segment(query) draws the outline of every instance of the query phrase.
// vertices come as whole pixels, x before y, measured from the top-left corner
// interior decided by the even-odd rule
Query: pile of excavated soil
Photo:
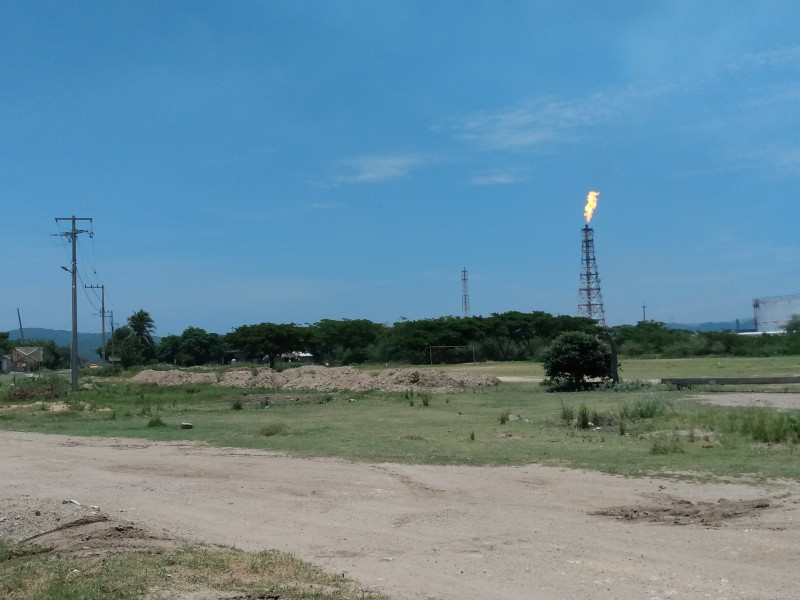
[[[0,497],[0,540],[10,540],[41,551],[64,551],[79,556],[95,556],[126,551],[142,551],[151,552],[159,548],[175,547],[178,543],[164,532],[160,534],[151,533],[144,528],[128,521],[111,518],[97,506],[86,506],[73,499],[57,501],[24,495],[17,497]]]
[[[680,525],[697,524],[720,527],[725,520],[747,517],[756,517],[758,512],[770,507],[770,499],[742,500],[729,500],[722,498],[715,502],[692,502],[687,500],[666,497],[660,504],[622,506],[593,512],[589,514],[604,516],[608,516],[627,521],[640,521]]]
[[[303,366],[279,372],[267,368],[257,369],[241,368],[228,370],[222,374],[193,372],[177,370],[144,370],[132,378],[134,382],[160,385],[209,384],[237,387],[250,387],[274,389],[302,389],[324,391],[346,390],[353,391],[379,390],[400,392],[410,390],[440,393],[494,386],[500,381],[493,376],[464,373],[448,374],[437,370],[387,369],[371,373],[348,367]]]
[[[67,552],[74,556],[101,556],[123,552],[153,552],[159,549],[173,548],[179,545],[177,541],[168,537],[153,535],[144,528],[136,525],[132,522],[109,519],[106,515],[99,513],[77,519],[60,525],[54,528],[21,540],[22,546],[34,546],[40,551]]]

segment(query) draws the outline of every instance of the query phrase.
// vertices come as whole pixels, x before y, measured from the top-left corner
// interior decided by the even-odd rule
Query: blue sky
[[[78,267],[83,285],[105,285],[107,305],[119,323],[140,307],[151,313],[162,336],[194,325],[222,334],[242,324],[360,318],[383,322],[461,314],[461,268],[468,268],[472,314],[541,310],[557,314],[577,313],[583,204],[588,190],[601,192],[592,226],[608,324],[636,323],[646,301],[648,320],[696,322],[750,317],[752,298],[800,293],[797,230],[800,194],[800,4],[787,2],[422,1],[48,1],[0,2],[0,241],[3,247],[0,330],[17,328],[17,307],[26,326],[70,329],[69,246],[55,217],[92,217],[93,236],[79,235]],[[80,290],[79,330],[100,331],[99,299]]]

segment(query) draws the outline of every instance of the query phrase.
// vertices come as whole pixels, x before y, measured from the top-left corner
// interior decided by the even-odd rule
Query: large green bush
[[[542,360],[544,370],[551,383],[573,389],[580,389],[586,387],[588,379],[608,380],[612,378],[611,351],[609,347],[595,336],[581,331],[572,331],[560,334],[546,350]]]

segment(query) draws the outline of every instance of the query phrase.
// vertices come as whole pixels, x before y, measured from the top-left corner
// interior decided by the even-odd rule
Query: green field
[[[229,388],[206,385],[163,387],[131,383],[128,379],[81,378],[82,390],[59,398],[35,396],[9,401],[9,392],[31,384],[41,395],[46,378],[34,383],[27,378],[0,377],[0,429],[83,436],[114,436],[160,440],[183,440],[275,451],[301,457],[336,457],[352,461],[458,465],[518,465],[532,463],[613,473],[632,477],[653,476],[704,481],[799,479],[800,411],[722,407],[699,402],[693,395],[743,390],[742,386],[678,391],[646,382],[666,377],[797,375],[798,358],[700,359],[623,361],[623,384],[616,388],[577,393],[550,393],[534,380],[545,376],[537,363],[491,363],[435,367],[450,372],[486,373],[516,379],[490,388],[450,393],[322,392]],[[33,547],[0,541],[0,595],[15,600],[141,598],[154,588],[181,591],[203,589],[222,595],[231,591],[254,597],[354,599],[381,598],[358,589],[357,584],[279,552],[245,553],[234,549],[190,546],[138,554],[122,553],[88,559],[68,553],[42,553]],[[795,392],[796,386],[759,386],[761,392]]]
[[[623,355],[620,359],[620,375],[623,380],[654,380],[673,377],[733,377],[756,376],[779,376],[800,375],[800,357],[792,356],[780,356],[764,358],[741,358],[727,357],[711,358],[705,357],[673,359],[627,359]],[[454,365],[437,365],[430,367],[450,372],[466,372],[485,373],[500,377],[545,377],[541,364],[533,362],[487,362],[485,363]]]
[[[54,412],[45,404],[25,403],[14,408],[0,404],[0,428],[72,435],[122,436],[161,440],[194,440],[221,446],[236,446],[284,452],[301,457],[324,456],[358,461],[474,465],[512,465],[534,463],[589,469],[632,476],[658,475],[688,477],[800,477],[796,468],[800,413],[714,406],[690,399],[697,391],[675,391],[656,385],[629,383],[620,391],[606,390],[578,393],[549,393],[537,383],[501,383],[494,388],[446,394],[366,392],[295,392],[202,386],[160,387],[97,379],[90,388],[68,396],[67,410]],[[713,369],[732,375],[791,373],[795,358],[757,359],[631,361],[625,365],[641,379],[707,375]],[[464,370],[513,377],[540,376],[540,366],[529,362],[449,366],[449,371]],[[193,429],[181,429],[180,422],[192,422]],[[792,391],[784,385],[771,391]]]

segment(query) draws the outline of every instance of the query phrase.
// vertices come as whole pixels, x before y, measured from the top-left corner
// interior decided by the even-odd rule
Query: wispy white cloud
[[[800,65],[800,46],[793,46],[757,53],[752,53],[744,54],[728,65],[729,69],[734,70],[753,70],[765,68],[772,68],[790,65]]]
[[[797,176],[800,172],[800,146],[796,146],[777,144],[777,145],[753,147],[740,149],[736,152],[731,152],[725,157],[728,163],[739,170],[750,169],[766,172],[771,171],[780,176]]]
[[[607,123],[638,109],[646,99],[663,93],[667,88],[638,89],[634,87],[595,93],[581,98],[566,100],[549,97],[530,99],[515,106],[494,111],[481,112],[465,118],[447,127],[457,139],[475,144],[485,149],[500,150],[515,150],[571,141],[581,137],[593,126]]]
[[[407,177],[413,169],[423,164],[422,157],[411,154],[389,154],[383,155],[364,156],[344,160],[340,162],[340,166],[344,172],[333,178],[333,184],[354,184],[382,182]]]
[[[521,182],[525,180],[525,176],[520,173],[513,170],[494,170],[474,175],[470,180],[470,184],[477,186],[504,185],[512,184]]]
[[[671,178],[679,180],[700,177],[704,178],[748,171],[756,171],[762,174],[770,174],[780,177],[795,177],[800,175],[800,147],[795,147],[780,145],[769,147],[741,147],[737,149],[730,148],[725,152],[719,153],[716,161],[703,168],[683,170],[672,173]]]
[[[777,91],[767,91],[755,97],[745,101],[741,105],[745,109],[763,108],[768,108],[783,105],[791,105],[792,110],[800,100],[800,87],[794,86]]]

